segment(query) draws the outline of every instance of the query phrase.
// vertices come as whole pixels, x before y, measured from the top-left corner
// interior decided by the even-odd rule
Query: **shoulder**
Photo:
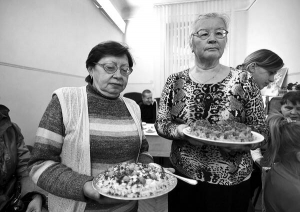
[[[124,101],[126,103],[130,106],[134,108],[139,108],[139,105],[133,100],[125,97],[121,97]]]
[[[52,93],[55,94],[59,94],[63,93],[62,94],[74,92],[78,92],[82,90],[86,90],[86,86],[81,86],[83,87],[62,87],[57,89]]]
[[[189,72],[189,69],[186,69],[186,70],[171,74],[168,78],[168,79],[172,79],[183,78],[187,77]]]

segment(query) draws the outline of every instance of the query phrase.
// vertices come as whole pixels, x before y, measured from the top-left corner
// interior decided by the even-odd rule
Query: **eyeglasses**
[[[121,75],[126,76],[130,75],[132,73],[133,69],[127,65],[123,65],[119,67],[114,63],[106,63],[102,64],[98,63],[95,63],[95,65],[99,65],[100,66],[104,69],[106,73],[110,74],[114,74],[119,68]]]
[[[206,30],[202,29],[198,31],[197,32],[192,34],[194,36],[198,37],[203,40],[207,39],[210,36],[211,32],[211,31]],[[228,31],[224,29],[218,29],[214,31],[215,37],[219,39],[222,39],[226,37],[228,33]]]

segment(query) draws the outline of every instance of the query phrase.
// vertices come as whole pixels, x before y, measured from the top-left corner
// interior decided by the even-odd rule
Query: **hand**
[[[85,183],[83,189],[84,195],[88,198],[94,200],[99,203],[102,204],[114,204],[122,202],[128,202],[124,200],[122,200],[114,199],[106,197],[102,195],[102,196],[94,189],[92,185],[92,181],[89,181]]]
[[[183,132],[183,129],[187,128],[189,126],[185,124],[181,124],[177,126],[177,132],[181,139],[182,137],[182,140],[186,140],[187,141],[191,144],[193,145],[200,146],[200,147],[204,145],[205,144],[196,139],[194,139],[185,135]]]
[[[38,194],[37,193],[29,204],[27,208],[26,212],[41,212],[42,208],[42,196]]]
[[[187,128],[189,126],[185,124],[181,124],[177,126],[177,134],[178,134],[180,138],[185,138],[185,136],[183,132],[183,129]]]

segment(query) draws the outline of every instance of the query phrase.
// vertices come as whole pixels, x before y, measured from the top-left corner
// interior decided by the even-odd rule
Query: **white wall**
[[[284,60],[285,66],[289,68],[287,82],[300,82],[299,55],[300,57],[299,49],[300,43],[299,45],[300,22],[299,24],[300,16],[300,0],[258,0],[249,11],[248,14],[248,33],[246,47],[247,54],[262,48],[266,48],[275,52]]]
[[[88,75],[84,64],[88,54],[92,47],[101,42],[107,40],[124,41],[123,35],[116,26],[95,7],[91,0],[54,0],[50,1],[30,0],[23,1],[15,0],[0,0],[0,104],[4,104],[11,109],[10,115],[13,121],[17,123],[21,128],[27,144],[33,144],[36,131],[40,120],[45,109],[51,98],[52,92],[59,87],[68,86],[77,86],[86,85],[84,78]]]

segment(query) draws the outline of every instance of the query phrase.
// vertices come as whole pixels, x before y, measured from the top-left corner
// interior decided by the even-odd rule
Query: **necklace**
[[[199,83],[202,84],[204,84],[212,80],[216,77],[220,70],[219,68],[214,75],[210,78],[206,80],[203,82],[201,82],[194,77],[192,77],[193,79],[194,80]]]

